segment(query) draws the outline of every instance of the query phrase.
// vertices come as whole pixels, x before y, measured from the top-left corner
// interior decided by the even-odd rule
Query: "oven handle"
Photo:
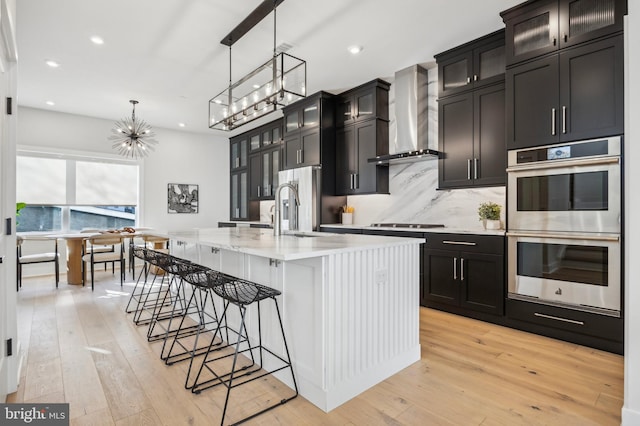
[[[540,233],[524,232],[507,232],[506,235],[508,237],[522,237],[545,238],[570,239],[581,240],[597,241],[610,242],[618,242],[621,238],[617,235],[609,235],[603,236],[591,235],[587,235],[583,233],[569,234]]]
[[[537,163],[528,165],[521,165],[510,167],[505,170],[508,172],[514,172],[532,170],[536,170],[567,167],[578,166],[600,165],[613,164],[619,164],[621,158],[617,157],[609,157],[590,159],[578,159],[563,161],[541,164]]]

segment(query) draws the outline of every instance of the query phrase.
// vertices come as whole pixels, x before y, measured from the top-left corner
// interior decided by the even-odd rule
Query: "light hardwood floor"
[[[617,355],[428,309],[421,307],[420,332],[423,359],[327,414],[300,397],[253,420],[249,424],[268,425],[619,425],[623,399],[623,358]],[[121,291],[117,278],[101,270],[96,277],[96,290],[65,284],[64,275],[57,291],[51,277],[25,278],[19,296],[19,331],[25,357],[19,390],[8,398],[8,402],[69,402],[71,425],[192,425],[219,424],[225,389],[210,389],[197,396],[184,389],[185,364],[167,366],[159,360],[160,344],[146,342],[146,328],[135,326],[123,310],[133,285],[130,277]],[[262,379],[249,391],[240,390],[236,397],[244,400],[238,405],[257,407],[275,391],[282,390],[275,379]],[[230,421],[242,415],[240,408],[232,408],[227,417]]]

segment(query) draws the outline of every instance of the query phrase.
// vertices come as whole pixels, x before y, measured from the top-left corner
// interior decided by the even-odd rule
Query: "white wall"
[[[640,82],[638,78],[640,74],[640,17],[640,1],[630,0],[628,4],[629,10],[626,32],[626,49],[625,54],[627,59],[626,80],[625,159],[626,183],[625,191],[626,199],[626,227],[625,238],[626,242],[625,317],[625,381],[624,404],[622,412],[622,424],[626,426],[640,425],[640,289],[639,285],[640,275],[640,225],[637,220],[640,209],[640,198],[637,188],[640,188],[640,147],[635,139],[640,135]],[[634,170],[630,164],[636,165]]]
[[[228,138],[224,137],[169,130],[153,126],[159,143],[155,151],[142,161],[141,176],[140,225],[165,230],[177,230],[198,227],[216,226],[218,221],[229,219],[229,149]],[[112,143],[108,139],[114,126],[114,121],[24,107],[18,109],[18,131],[17,140],[19,148],[28,147],[42,147],[57,150],[71,150],[76,152],[113,154]],[[168,214],[167,209],[167,183],[199,184],[199,212],[195,214]],[[129,111],[123,110],[124,117]],[[145,117],[140,110],[137,114]]]

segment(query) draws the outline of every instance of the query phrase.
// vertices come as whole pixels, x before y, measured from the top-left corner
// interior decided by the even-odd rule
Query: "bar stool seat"
[[[278,303],[277,296],[281,295],[280,291],[260,284],[211,270],[209,284],[210,290],[223,299],[224,307],[207,354],[203,357],[191,390],[197,394],[206,389],[223,384],[227,389],[222,416],[220,425],[224,424],[232,388],[248,384],[263,377],[284,370],[290,371],[294,389],[294,394],[281,399],[269,397],[269,402],[265,402],[266,407],[235,422],[241,423],[279,406],[297,397],[298,391]],[[277,315],[284,351],[282,356],[263,345],[262,335],[261,302],[267,299],[273,300]],[[246,325],[247,308],[255,302],[257,310],[257,345],[252,344]],[[237,330],[229,326],[226,321],[229,305],[238,306],[240,313],[240,324]],[[218,338],[222,338],[222,329],[227,330],[227,344],[221,347]],[[231,342],[228,336],[229,331],[237,336],[236,342]],[[234,348],[231,353],[221,353],[220,349],[226,347]],[[247,366],[247,359],[239,359],[242,353],[251,360]],[[232,357],[231,367],[226,359]],[[273,400],[277,401],[268,405]]]

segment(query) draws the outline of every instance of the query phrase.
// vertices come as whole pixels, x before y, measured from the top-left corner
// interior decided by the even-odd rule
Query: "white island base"
[[[173,253],[226,273],[243,278],[280,290],[279,302],[286,335],[300,394],[326,413],[420,359],[419,328],[419,247],[420,239],[345,235],[336,235],[301,238],[290,236],[274,237],[264,230],[239,231],[231,229],[199,231],[197,238],[190,238],[184,233],[172,235]],[[261,303],[263,344],[283,356],[284,348],[273,303],[266,301]],[[257,337],[257,311],[254,303],[247,313],[247,323],[250,337]],[[288,386],[293,387],[289,373],[283,371],[275,375]],[[236,309],[230,309],[231,325],[239,323]],[[270,246],[264,254],[254,247],[257,239],[261,245]],[[299,250],[295,254],[291,245],[297,245]],[[241,244],[246,237],[254,241]]]

